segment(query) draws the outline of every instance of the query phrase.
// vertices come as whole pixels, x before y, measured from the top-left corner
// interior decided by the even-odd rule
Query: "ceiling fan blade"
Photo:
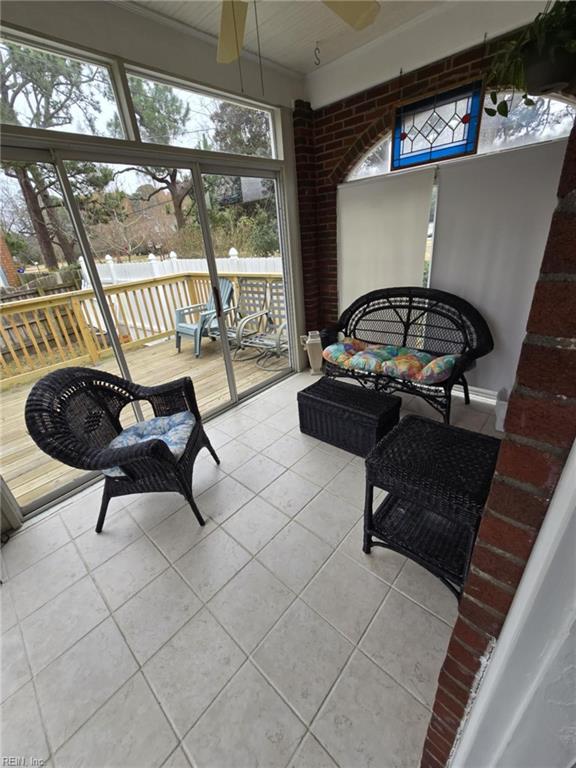
[[[373,23],[380,10],[380,4],[375,0],[323,0],[324,4],[328,7],[344,21],[356,30],[361,30]]]
[[[248,8],[248,3],[243,0],[222,0],[221,7],[220,32],[219,36],[217,54],[217,62],[226,64],[237,60],[241,53],[243,46],[247,12]]]

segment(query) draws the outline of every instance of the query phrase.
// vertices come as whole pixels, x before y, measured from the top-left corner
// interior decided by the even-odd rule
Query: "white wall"
[[[576,760],[576,739],[574,735],[574,723],[576,723],[576,621],[565,636],[561,645],[540,665],[544,675],[527,703],[522,720],[518,722],[510,735],[502,753],[501,765],[513,768],[541,768],[546,765],[555,768],[572,768]]]
[[[306,79],[309,99],[314,109],[331,103],[397,77],[401,69],[408,72],[483,42],[485,33],[492,38],[530,22],[545,7],[545,2],[499,0],[495,1],[485,1],[447,2],[439,7],[433,8],[428,16],[409,23],[308,74]]]
[[[576,445],[568,458],[512,605],[450,763],[451,768],[572,768],[576,762],[576,740],[574,724],[576,720],[576,562],[574,556],[576,542]]]
[[[422,168],[410,173],[390,174],[340,185],[338,189],[338,295],[340,312],[349,306],[356,298],[376,288],[417,285],[421,284],[434,175],[434,168]]]
[[[241,93],[237,64],[224,65],[216,63],[216,48],[211,43],[171,26],[160,23],[107,2],[83,2],[19,1],[9,0],[2,3],[2,23],[18,25],[38,34],[50,36],[71,44],[94,49],[105,54],[111,54],[151,68],[157,68],[197,83],[237,94]],[[295,98],[305,98],[304,78],[279,67],[266,64],[264,72],[265,93],[264,100],[277,106],[291,106]],[[262,99],[258,65],[253,57],[243,57],[242,62],[245,96]]]
[[[553,142],[440,164],[438,174],[438,201],[430,286],[461,296],[477,308],[487,321],[494,338],[494,351],[479,360],[476,368],[467,377],[471,385],[495,391],[512,388],[529,312],[547,238],[552,214],[557,202],[556,193],[567,140]]]

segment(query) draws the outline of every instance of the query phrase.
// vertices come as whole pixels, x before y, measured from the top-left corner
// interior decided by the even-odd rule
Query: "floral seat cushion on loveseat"
[[[176,459],[180,459],[185,449],[195,424],[196,420],[193,414],[187,410],[173,415],[153,418],[137,423],[125,429],[110,442],[108,448],[117,448],[129,446],[149,440],[160,439],[166,444]],[[120,466],[102,470],[105,475],[112,477],[125,477],[124,473]]]
[[[449,378],[456,363],[460,356],[455,354],[437,356],[418,350],[390,345],[373,345],[354,339],[347,338],[340,342],[329,345],[323,350],[323,357],[329,362],[343,368],[381,374],[394,378],[415,381],[425,384],[437,384]]]

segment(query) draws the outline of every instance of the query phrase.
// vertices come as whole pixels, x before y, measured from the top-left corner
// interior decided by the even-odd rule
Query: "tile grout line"
[[[264,642],[265,640],[282,618],[284,615],[296,601],[296,599],[302,599],[301,594],[307,587],[312,580],[315,579],[326,566],[327,564],[332,558],[336,552],[339,552],[357,565],[363,567],[357,563],[345,553],[340,551],[340,547],[345,539],[349,534],[358,521],[356,521],[342,539],[337,548],[332,548],[332,552],[324,563],[310,578],[307,582],[302,588],[299,593],[294,593],[292,589],[288,587],[293,594],[295,594],[295,598],[288,604],[286,608],[270,628],[261,639],[255,647],[251,652],[247,654],[241,646],[238,646],[242,652],[246,655],[246,659],[249,659],[258,671],[262,674],[273,689],[282,699],[298,717],[301,721],[301,719],[299,715],[285,698],[281,692],[275,685],[267,676],[260,667],[253,657],[253,655]],[[123,603],[120,605],[123,605],[131,599],[138,594],[164,573],[171,568],[183,579],[186,584],[191,590],[195,596],[200,600],[201,606],[188,621],[184,622],[186,623],[180,627],[156,650],[151,658],[157,654],[166,644],[170,642],[175,635],[185,626],[196,617],[198,613],[202,610],[202,608],[206,608],[212,617],[231,639],[237,645],[239,644],[232,635],[228,631],[220,622],[218,618],[214,615],[205,602],[195,593],[193,589],[187,580],[183,576],[177,568],[174,563],[167,562],[169,563],[167,567],[159,574],[158,574],[144,585],[135,593]],[[326,621],[340,636],[344,637],[347,641],[351,643],[352,647],[351,656],[353,655],[356,650],[360,651],[362,654],[364,656],[377,666],[386,674],[390,677],[417,701],[424,706],[425,706],[412,692],[407,689],[388,672],[384,669],[359,647],[359,644],[366,633],[370,627],[373,623],[383,603],[388,596],[392,585],[382,579],[380,580],[389,587],[388,591],[384,596],[382,600],[377,607],[373,616],[370,620],[367,626],[357,644],[353,642],[336,627],[334,626],[323,616],[305,601],[303,601],[306,605],[324,621]],[[106,606],[110,612],[101,622],[99,622],[81,637],[76,640],[72,645],[56,657],[49,662],[43,669],[45,668],[54,661],[76,645],[82,639],[88,634],[99,626],[105,621],[109,618],[113,618],[115,624],[134,658],[135,661],[138,667],[137,671],[141,671],[146,679],[146,682],[149,687],[151,687],[151,685],[146,677],[144,670],[144,664],[150,659],[148,659],[142,665],[135,656],[129,643],[128,642],[119,626],[117,624],[114,616],[113,615],[114,611],[119,609],[122,606],[119,606],[113,611],[108,602],[106,597],[95,580],[93,576],[93,571],[88,568],[88,574],[91,578],[91,580],[98,592],[101,596]],[[238,543],[250,556],[250,560],[240,569],[221,587],[211,596],[210,600],[218,594],[232,579],[236,575],[242,571],[248,564],[254,560],[257,560],[257,555],[262,551],[263,547],[255,554],[250,553],[239,541]],[[234,674],[220,690],[216,693],[214,697],[211,701],[205,708],[187,732],[183,738],[187,738],[186,737],[190,731],[198,721],[202,717],[206,710],[212,703],[228,685],[238,672],[238,669]],[[180,742],[180,738],[173,725],[171,719],[165,711],[161,703],[158,699],[155,693],[152,688],[152,691],[155,699],[159,705],[163,713],[167,718],[176,735]],[[165,557],[164,553],[162,551],[154,541],[149,538],[146,531],[143,531],[144,536],[149,539],[158,551]],[[186,552],[190,552],[194,547],[198,545],[210,535],[215,531],[213,531],[198,542],[190,548],[191,549]],[[90,715],[88,719],[79,726],[80,728],[87,724],[88,721],[95,715],[98,710]],[[124,551],[127,547],[144,537],[140,537],[129,544],[122,550],[114,554],[119,554]],[[290,518],[288,518],[285,526],[280,530],[284,530],[291,522],[298,522]],[[277,575],[268,570],[267,567],[258,560],[257,562],[264,567],[269,571],[274,578],[278,579]],[[76,547],[79,555],[86,568],[87,566],[80,550]],[[317,715],[323,705],[325,699],[323,699],[317,711]],[[112,558],[110,558],[106,561],[105,561],[94,568],[95,570]],[[335,682],[341,677],[344,667],[343,667]],[[411,601],[416,603],[418,606],[427,610],[426,608],[415,601]],[[216,524],[215,530],[220,527],[222,527],[222,524]],[[305,722],[304,724],[307,729],[306,734],[309,730],[309,728]],[[77,581],[68,586],[72,586],[79,582]],[[42,711],[38,702],[38,708],[40,712]],[[32,678],[34,678],[36,674],[32,673]],[[404,597],[409,597],[400,592]],[[372,573],[366,569],[365,569],[367,573]],[[243,663],[239,669],[243,667],[245,663]],[[403,568],[401,568],[398,575],[399,575]],[[61,749],[63,745],[62,745],[57,749]],[[33,690],[37,691],[36,690],[35,685]],[[126,684],[127,680],[121,687]],[[118,688],[112,695],[117,692]],[[317,536],[313,532],[312,535]],[[31,672],[31,665],[29,664]],[[287,587],[289,585],[283,585]],[[20,688],[16,689],[20,691]],[[315,715],[314,719],[317,717]],[[309,724],[311,725],[313,721]],[[48,741],[49,745],[51,743]],[[180,556],[183,557],[184,555]]]
[[[36,677],[33,672],[29,656],[28,649],[25,642],[22,628],[20,622],[17,623],[21,641],[30,673],[31,676],[29,681],[32,685],[34,700],[39,717],[42,729],[48,749],[48,754],[47,761],[51,760],[53,755],[52,745],[48,733],[42,708],[40,705],[36,683]],[[21,686],[6,699],[2,704],[2,706],[16,693],[23,689],[24,685]]]
[[[114,622],[135,660],[137,667],[136,672],[122,684],[124,685],[136,675],[141,670],[147,686],[151,691],[152,695],[159,706],[161,711],[167,719],[175,734],[178,742],[178,745],[183,747],[183,739],[186,738],[194,726],[205,713],[207,709],[211,706],[213,702],[230,683],[235,676],[244,667],[249,660],[255,668],[264,678],[271,687],[289,707],[292,712],[293,710],[300,721],[301,719],[290,704],[284,698],[284,697],[274,684],[260,668],[257,663],[253,658],[253,655],[264,642],[268,636],[274,629],[278,623],[283,618],[286,613],[294,604],[297,599],[302,599],[301,596],[304,590],[307,588],[311,581],[315,579],[326,566],[326,565],[333,557],[336,552],[338,552],[356,564],[366,572],[380,579],[383,583],[387,585],[388,589],[382,600],[377,607],[373,615],[358,641],[358,643],[352,643],[352,650],[349,658],[337,677],[333,685],[322,701],[318,708],[314,717],[311,721],[309,726],[304,722],[305,731],[289,761],[296,754],[307,734],[313,735],[311,729],[312,724],[316,720],[333,688],[341,678],[345,670],[348,666],[357,649],[364,657],[368,659],[382,670],[387,675],[405,690],[406,690],[408,694],[422,705],[422,703],[409,691],[391,675],[370,658],[359,646],[360,643],[373,624],[377,615],[381,609],[382,605],[389,595],[391,589],[394,589],[397,593],[410,600],[421,608],[425,610],[446,624],[449,624],[446,620],[436,614],[428,608],[420,603],[414,598],[400,590],[400,588],[395,586],[395,584],[404,568],[404,564],[397,574],[392,585],[387,582],[376,574],[372,573],[369,569],[365,568],[362,564],[357,562],[350,556],[342,550],[342,545],[358,521],[357,520],[344,535],[339,543],[335,547],[331,544],[328,545],[333,549],[331,553],[326,560],[314,574],[310,578],[298,593],[294,593],[291,587],[289,587],[262,563],[258,560],[258,556],[266,546],[270,543],[292,522],[297,524],[309,533],[315,537],[318,538],[316,533],[308,529],[298,521],[296,519],[299,513],[319,495],[322,490],[326,490],[326,484],[320,487],[316,494],[299,510],[291,517],[287,515],[284,511],[272,504],[280,512],[286,516],[287,520],[284,526],[278,531],[254,554],[245,548],[243,544],[237,541],[232,534],[231,534],[223,528],[223,524],[233,517],[247,504],[255,498],[258,498],[262,492],[271,484],[281,477],[286,471],[291,470],[293,464],[288,467],[284,467],[284,471],[280,475],[265,486],[256,493],[254,495],[250,501],[245,504],[220,523],[218,523],[212,518],[210,518],[215,525],[214,531],[212,531],[204,538],[194,544],[184,553],[176,559],[179,559],[192,550],[196,546],[198,545],[216,530],[220,527],[228,535],[241,547],[249,554],[250,558],[245,565],[241,568],[221,587],[211,596],[210,600],[218,594],[234,577],[236,575],[251,562],[255,560],[260,565],[266,569],[272,576],[285,586],[295,595],[293,600],[291,600],[284,610],[274,623],[260,640],[251,652],[246,655],[246,653],[241,647],[230,633],[223,627],[218,619],[211,611],[206,603],[195,593],[193,588],[180,572],[174,563],[170,562],[164,553],[150,537],[148,531],[143,528],[128,510],[129,518],[132,520],[142,533],[143,534],[133,541],[129,542],[126,546],[116,552],[93,569],[96,570],[117,555],[122,553],[126,549],[137,541],[144,537],[148,539],[159,552],[169,563],[167,567],[144,585],[135,593],[114,610],[117,610],[141,591],[147,587],[151,583],[158,578],[169,569],[173,569],[191,590],[194,595],[199,598],[201,606],[187,621],[157,649],[151,658],[159,652],[167,643],[171,641],[175,634],[195,618],[202,609],[202,608],[206,608],[208,612],[217,623],[232,640],[242,651],[246,657],[244,661],[239,668],[218,692],[199,716],[195,722],[186,733],[185,737],[181,740],[174,728],[170,719],[161,704],[152,688],[151,684],[144,673],[143,666],[136,658],[129,643],[128,643],[121,630],[116,623],[113,612],[108,603],[107,599],[101,591],[93,575],[93,571],[88,568],[86,573],[69,585],[63,590],[55,595],[36,609],[29,615],[33,615],[36,611],[48,604],[52,600],[59,596],[68,589],[76,584],[87,575],[89,575],[96,589],[101,596],[107,608],[111,614],[93,627],[73,644],[62,653],[64,653],[74,647],[83,637],[105,621],[110,617],[113,618]],[[16,622],[19,626],[19,633],[22,644],[25,650],[28,665],[29,669],[32,674],[31,680],[33,684],[33,688],[35,695],[36,701],[40,715],[42,724],[50,751],[50,755],[52,755],[51,745],[49,739],[48,740],[43,715],[39,703],[35,683],[35,675],[32,671],[32,669],[28,655],[28,650],[23,637],[21,624],[28,616],[21,620],[16,611]],[[62,519],[61,521],[70,537],[70,541],[66,542],[61,546],[52,551],[56,552],[71,541],[74,543],[74,548],[77,552],[84,566],[87,567],[86,563],[78,546],[75,540],[88,531],[80,533],[77,537],[73,538],[70,531]],[[305,603],[316,614],[343,637],[347,637],[343,634],[312,607]],[[79,728],[82,728],[112,697],[122,686],[121,686],[93,713],[90,716]],[[169,519],[174,514],[184,508],[186,505],[185,503],[165,519]],[[208,490],[219,482],[222,481],[218,481],[207,487],[204,492]],[[31,565],[30,568],[37,564],[39,562],[45,558],[43,557]],[[342,468],[349,465],[353,460],[353,456]],[[170,754],[174,754],[179,747],[177,746]],[[289,436],[290,429],[289,432],[284,433],[282,437]],[[126,509],[129,505],[125,505],[118,510]],[[302,458],[307,455],[314,448],[312,447]],[[227,477],[232,475],[222,470]],[[262,451],[267,449],[263,449],[257,453],[264,455]],[[59,515],[61,512],[55,512],[54,516]],[[63,747],[65,742],[57,749],[59,750]],[[235,471],[241,467],[241,465],[232,471]],[[28,569],[24,569],[21,573],[25,572]],[[59,658],[62,654],[54,658]],[[16,690],[21,690],[22,686]],[[48,557],[52,552],[45,556]],[[51,664],[55,659],[48,663]],[[305,481],[309,479],[304,477]],[[349,638],[345,639],[350,642]],[[248,489],[253,493],[252,489]],[[53,519],[51,515],[49,519]],[[487,415],[487,420],[490,418]],[[299,459],[294,464],[301,460]],[[232,440],[237,439],[233,437]],[[186,754],[189,753],[185,750]],[[329,452],[325,452],[329,455]]]
[[[152,689],[143,671],[143,666],[140,662],[117,621],[113,613],[110,609],[105,596],[101,590],[91,571],[88,568],[88,573],[95,588],[110,611],[110,615],[96,626],[99,626],[109,618],[112,620],[124,643],[128,649],[136,665],[136,669],[134,673],[127,678],[119,687],[114,690],[112,694],[95,709],[86,720],[82,722],[74,732],[58,748],[56,752],[60,751],[73,737],[77,733],[92,720],[95,715],[130,681],[140,673],[149,689]],[[155,692],[151,690],[152,695],[173,732],[179,743],[179,737],[174,728]],[[77,641],[64,652],[65,653],[75,646],[80,641]],[[192,619],[202,609],[200,608],[189,618]],[[83,562],[82,553],[78,551],[79,556],[82,558]],[[161,573],[166,573],[167,568]],[[147,586],[152,582],[148,582]]]

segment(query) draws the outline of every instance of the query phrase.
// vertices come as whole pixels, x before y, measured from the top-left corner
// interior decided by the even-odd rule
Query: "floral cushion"
[[[361,341],[354,339],[347,338],[340,342],[330,345],[323,350],[323,358],[332,363],[341,367],[349,367],[349,361],[356,353],[364,350],[368,345]]]
[[[450,377],[459,355],[436,356],[419,350],[391,345],[374,345],[354,339],[347,338],[340,342],[326,347],[323,352],[323,356],[327,361],[340,367],[373,373],[380,373],[395,378],[417,381],[428,384],[438,383]]]
[[[109,443],[109,448],[117,448],[129,446],[154,439],[159,439],[164,441],[177,460],[181,457],[184,451],[195,424],[195,416],[188,411],[166,416],[152,418],[135,424],[125,429]],[[126,476],[120,467],[113,467],[102,471],[106,475],[112,477]]]
[[[451,376],[454,367],[460,356],[458,355],[446,355],[434,358],[431,362],[422,369],[416,378],[416,380],[422,383],[431,384],[437,383],[445,380]]]
[[[373,345],[367,345],[365,350],[359,352],[354,355],[350,362],[350,367],[359,370],[363,370],[378,373],[382,372],[383,365],[397,356],[401,348],[390,345],[383,346]]]

